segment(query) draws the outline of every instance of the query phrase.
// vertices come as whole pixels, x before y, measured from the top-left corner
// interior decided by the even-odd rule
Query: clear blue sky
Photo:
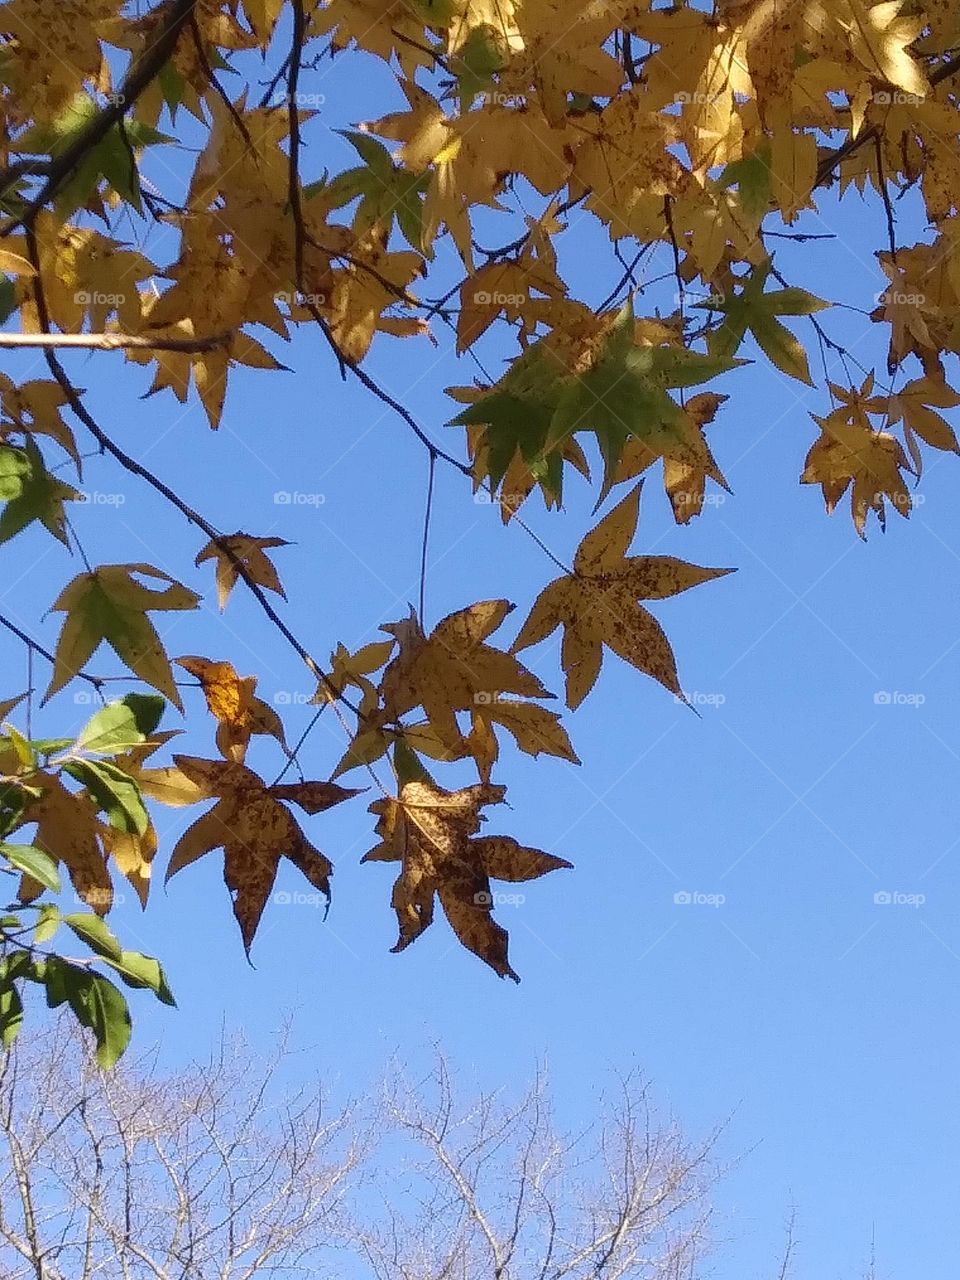
[[[129,893],[115,920],[125,941],[164,957],[180,1011],[133,1002],[141,1041],[162,1037],[171,1064],[203,1053],[223,1019],[265,1044],[290,1012],[318,1070],[355,1090],[375,1080],[393,1053],[415,1066],[440,1042],[464,1077],[488,1087],[528,1080],[538,1060],[548,1061],[563,1118],[574,1126],[609,1073],[638,1063],[695,1137],[730,1116],[719,1151],[737,1163],[717,1192],[726,1244],[715,1264],[718,1280],[759,1280],[774,1273],[790,1204],[796,1205],[802,1280],[859,1276],[875,1232],[880,1276],[948,1280],[957,1252],[956,1092],[960,966],[957,860],[960,760],[957,605],[960,558],[955,457],[930,459],[914,516],[858,541],[845,509],[828,520],[818,489],[796,483],[827,398],[775,373],[762,360],[717,384],[732,395],[710,437],[735,494],[686,529],[675,528],[655,472],[646,484],[636,547],[740,572],[653,608],[672,639],[685,689],[701,696],[699,719],[649,680],[608,656],[599,686],[568,724],[584,767],[503,752],[511,808],[491,812],[490,826],[572,860],[577,868],[524,887],[525,902],[500,909],[522,985],[503,982],[457,945],[442,920],[403,956],[392,956],[391,868],[357,865],[374,838],[364,798],[306,822],[309,834],[337,865],[330,918],[308,903],[270,906],[246,966],[216,855],[182,873],[142,916]],[[107,431],[222,528],[292,539],[275,557],[291,600],[283,615],[316,652],[368,642],[416,598],[427,457],[405,426],[354,385],[341,383],[320,339],[307,331],[289,348],[267,343],[297,374],[233,373],[222,430],[214,436],[194,399],[184,410],[169,395],[138,401],[149,380],[115,356],[70,357],[69,369]],[[482,597],[505,595],[520,606],[501,636],[505,643],[554,568],[532,541],[472,499],[462,476],[439,469],[427,591],[428,622]],[[124,498],[71,512],[91,559],[148,561],[212,596],[212,567],[192,567],[202,541],[149,491],[99,459],[88,460],[83,488]],[[222,619],[211,597],[200,614],[159,618],[170,653],[203,653],[259,675],[261,696],[281,700],[292,738],[307,723],[312,682],[239,587]],[[777,263],[793,282],[868,309],[884,282],[871,254],[883,241],[882,220],[850,196],[837,223],[841,243],[782,246]],[[473,378],[440,325],[440,345],[379,339],[370,370],[451,448],[460,449],[442,387]],[[61,620],[35,621],[80,566],[44,533],[28,532],[5,549],[4,611],[51,644]],[[353,162],[347,145],[326,133],[396,101],[358,99],[359,76],[346,62],[303,82],[329,100],[311,128],[306,174]],[[601,240],[575,217],[565,242],[568,278],[599,302],[620,274]],[[592,519],[586,485],[571,481],[564,515],[548,515],[532,500],[524,514],[554,550],[567,560]],[[884,380],[885,332],[851,311],[825,313],[825,326]],[[323,717],[302,756],[309,776],[326,777],[343,749],[335,718]],[[38,722],[58,734],[79,726],[89,712],[66,690]],[[558,634],[526,657],[548,686],[561,692]],[[23,687],[23,651],[3,641],[9,694]],[[198,710],[181,748],[201,755],[213,749]],[[156,814],[166,851],[186,824],[185,813]],[[670,283],[637,301],[639,313],[670,307]],[[249,762],[275,773],[283,758],[261,741]],[[899,214],[906,244],[924,233],[906,201]],[[39,358],[6,361],[13,376],[44,376]],[[481,240],[502,244],[514,233],[489,217]],[[278,505],[275,493],[323,494],[322,503]],[[512,350],[495,337],[483,349],[490,368]],[[720,905],[674,901],[682,893],[723,897]],[[276,888],[308,891],[291,868]],[[452,281],[457,266],[445,245],[439,260]],[[839,360],[827,357],[833,380],[846,383]],[[922,895],[921,906],[875,898]]]

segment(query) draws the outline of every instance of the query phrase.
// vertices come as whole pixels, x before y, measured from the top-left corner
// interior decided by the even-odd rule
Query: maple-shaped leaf
[[[821,435],[808,452],[801,483],[821,485],[827,510],[831,515],[840,500],[852,485],[851,510],[855,528],[863,539],[868,512],[874,510],[882,528],[885,528],[885,498],[889,500],[902,517],[909,517],[913,502],[900,472],[912,469],[899,441],[888,432],[874,431],[858,423],[845,421],[840,410],[824,419],[814,417],[821,429]]]
[[[216,745],[226,759],[243,762],[251,735],[261,734],[275,737],[285,749],[286,743],[282,724],[274,709],[255,695],[256,676],[240,677],[230,662],[215,662],[199,656],[183,656],[175,660],[176,664],[199,679],[210,712],[217,721]]]
[[[44,435],[53,439],[65,450],[76,465],[79,475],[81,468],[81,459],[73,432],[61,416],[61,411],[69,402],[62,386],[51,380],[29,381],[17,386],[5,375],[0,372],[0,404],[4,417],[0,422],[0,431],[5,435],[13,430],[33,435]]]
[[[219,608],[223,611],[239,576],[238,561],[256,584],[285,598],[285,593],[273,563],[264,553],[265,549],[289,545],[286,539],[273,537],[259,538],[239,531],[215,541],[210,541],[196,556],[195,562],[198,566],[206,560],[212,559],[216,561],[216,581]]]
[[[377,703],[377,690],[369,676],[384,666],[389,660],[396,642],[392,640],[372,642],[351,653],[341,642],[331,656],[331,668],[325,679],[321,681],[311,702],[317,704],[323,704],[332,701],[349,687],[357,688],[362,693],[361,714],[367,715]]]
[[[393,951],[400,952],[418,938],[433,921],[435,898],[439,898],[443,911],[461,944],[485,961],[500,976],[520,980],[508,962],[508,933],[492,919],[493,898],[489,878],[524,882],[571,863],[501,836],[475,838],[481,823],[480,808],[503,801],[505,788],[482,783],[450,793],[429,781],[407,781],[401,788],[399,796],[374,802],[369,810],[379,816],[376,829],[382,841],[364,856],[363,861],[399,861],[403,865],[393,888],[392,903],[398,919],[399,937]]]
[[[550,298],[562,295],[565,291],[562,283],[548,264],[539,262],[532,255],[515,261],[490,262],[465,279],[460,291],[461,304],[457,324],[457,353],[461,354],[475,343],[502,313],[510,324],[523,322],[525,311],[530,310],[532,289]]]
[[[937,409],[954,409],[960,406],[960,395],[941,378],[925,377],[911,381],[890,399],[890,422],[903,421],[905,438],[914,466],[915,473],[919,475],[922,469],[922,456],[916,440],[917,436],[930,447],[950,452],[960,452],[956,434],[951,426]]]
[[[150,821],[144,833],[125,832],[105,823],[101,823],[98,828],[101,842],[119,871],[127,880],[136,893],[142,908],[146,908],[151,880],[152,864],[158,848],[157,834],[154,825]]]
[[[446,616],[427,637],[413,609],[408,619],[381,627],[400,642],[400,651],[387,667],[380,686],[386,715],[394,720],[420,705],[443,741],[454,747],[461,737],[455,712],[472,709],[479,699],[511,694],[529,698],[549,698],[553,696],[514,656],[484,643],[515,606],[503,599],[483,601]]]
[[[12,450],[10,446],[0,446],[0,452],[6,455],[12,452],[17,455],[17,461],[23,464],[19,477],[18,493],[7,501],[0,518],[0,543],[6,542],[32,523],[37,520],[61,543],[68,545],[64,501],[80,501],[84,496],[71,486],[57,479],[46,467],[42,455],[32,439],[28,437],[22,450]]]
[[[868,71],[879,80],[895,86],[922,99],[931,89],[919,63],[910,55],[909,48],[921,33],[925,24],[922,17],[900,13],[905,7],[905,0],[886,0],[873,4],[860,0],[839,0],[834,13],[834,20],[846,29],[850,39],[852,51]]]
[[[726,354],[703,354],[675,344],[638,340],[644,324],[636,318],[631,297],[618,313],[588,318],[589,328],[579,339],[555,332],[531,345],[491,389],[452,420],[452,425],[485,425],[486,465],[493,487],[497,488],[518,451],[538,478],[547,496],[559,494],[564,452],[576,432],[595,432],[609,478],[617,467],[628,440],[636,438],[658,451],[675,443],[683,428],[683,407],[668,394],[670,389],[686,388],[711,380],[741,363]]]
[[[176,755],[173,760],[178,768],[203,791],[206,798],[216,797],[216,804],[187,830],[174,848],[165,880],[217,847],[224,850],[224,879],[233,899],[233,908],[248,956],[261,917],[272,890],[281,857],[288,858],[329,901],[329,877],[334,869],[329,860],[312,845],[281,800],[295,800],[313,814],[344,800],[357,793],[330,783],[309,782],[268,787],[256,773],[240,763]]]
[[[685,524],[701,513],[706,494],[706,481],[709,477],[729,492],[729,487],[706,442],[703,428],[712,423],[719,408],[729,397],[708,392],[694,396],[684,404],[674,438],[661,437],[656,448],[637,439],[628,440],[615,475],[609,485],[605,480],[600,502],[611,485],[622,483],[638,476],[662,456],[664,486],[677,523]]]
[[[71,792],[66,789],[57,774],[42,772],[32,776],[30,785],[41,788],[41,795],[27,804],[22,816],[24,823],[36,822],[37,828],[33,843],[57,863],[65,866],[76,893],[93,911],[102,916],[108,912],[113,902],[113,887],[101,841],[103,826],[97,818],[97,806],[86,791]],[[42,890],[42,886],[26,875],[21,882],[19,897],[22,902],[32,901]]]
[[[522,39],[522,50],[511,59],[510,70],[523,90],[532,85],[550,123],[559,126],[567,113],[568,94],[609,97],[616,94],[623,82],[623,72],[618,61],[602,47],[617,25],[614,5],[602,4],[567,6],[562,0],[525,0],[521,5],[512,6]]]
[[[375,227],[382,231],[384,240],[388,240],[395,219],[402,236],[412,248],[428,257],[433,257],[429,245],[424,242],[423,199],[430,180],[429,174],[420,174],[395,164],[390,152],[379,142],[366,133],[339,131],[355,149],[365,164],[342,172],[331,182],[320,188],[313,197],[324,210],[335,209],[359,199],[352,226],[357,235],[364,235]]]
[[[638,523],[641,484],[637,486],[584,538],[576,554],[572,574],[554,580],[541,592],[512,647],[515,652],[542,641],[562,624],[564,632],[560,659],[566,676],[566,705],[575,710],[594,686],[600,671],[604,645],[637,669],[653,677],[678,697],[682,697],[674,655],[659,622],[637,601],[667,598],[734,570],[699,567],[668,556],[626,556]]]
[[[52,608],[67,615],[56,649],[53,677],[44,697],[45,702],[72,679],[105,640],[120,659],[140,678],[160,691],[181,711],[182,705],[173,680],[170,664],[157,631],[147,615],[148,611],[177,611],[197,608],[200,597],[162,571],[150,565],[136,563],[102,566],[77,576],[61,593]],[[170,584],[161,590],[155,590],[140,583],[134,575],[163,580]]]
[[[710,335],[709,350],[718,357],[732,357],[739,348],[748,330],[769,360],[784,373],[813,386],[806,352],[802,344],[779,320],[779,316],[806,316],[830,307],[831,303],[818,298],[802,289],[789,287],[769,292],[764,291],[766,282],[773,268],[772,260],[768,259],[750,273],[739,292],[695,305],[722,313],[725,318],[720,327]]]
[[[534,703],[513,699],[496,698],[476,705],[471,711],[471,729],[465,740],[467,750],[476,762],[482,781],[489,782],[492,768],[499,755],[499,746],[495,732],[497,726],[507,730],[513,737],[518,748],[525,753],[535,757],[541,754],[548,754],[576,764],[580,763],[558,714]]]

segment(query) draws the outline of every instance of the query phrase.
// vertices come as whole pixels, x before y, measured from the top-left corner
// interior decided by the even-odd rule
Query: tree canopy
[[[331,868],[317,814],[360,795],[374,817],[366,860],[393,863],[399,952],[431,926],[437,900],[460,942],[500,975],[515,978],[490,882],[531,880],[571,864],[481,824],[504,797],[502,748],[578,762],[568,717],[548,705],[560,684],[571,712],[589,696],[611,654],[684,699],[668,627],[671,597],[697,587],[705,624],[729,567],[636,552],[642,484],[663,484],[678,526],[702,516],[726,481],[712,425],[733,414],[753,360],[777,370],[785,390],[814,387],[823,404],[797,454],[801,484],[820,487],[828,513],[848,497],[854,537],[909,512],[927,458],[960,451],[950,422],[960,342],[960,12],[950,0],[690,0],[665,6],[642,0],[167,0],[145,9],[114,0],[10,0],[0,7],[0,349],[36,349],[45,376],[0,379],[0,544],[36,525],[79,557],[81,573],[51,558],[49,605],[63,625],[49,648],[18,618],[0,622],[27,649],[27,692],[14,677],[3,705],[1,849],[17,898],[1,921],[0,1018],[8,1044],[22,1023],[22,987],[34,983],[96,1032],[103,1062],[115,1061],[129,1039],[129,1012],[116,980],[173,1001],[159,962],[122,946],[106,922],[119,876],[146,902],[157,857],[168,879],[216,849],[248,955],[284,856],[327,898]],[[411,501],[402,517],[423,524],[419,598],[407,617],[382,619],[383,638],[351,652],[331,630],[297,635],[284,618],[283,536],[267,531],[220,528],[91,412],[71,360],[142,365],[142,392],[199,401],[211,428],[244,407],[228,394],[236,366],[290,377],[278,354],[293,335],[311,335],[326,355],[295,376],[355,380],[413,436],[429,462],[424,506]],[[93,451],[156,492],[196,533],[196,561],[182,570],[225,611],[243,588],[311,674],[317,711],[343,726],[342,756],[300,769],[307,736],[291,747],[281,718],[225,653],[172,653],[164,631],[177,613],[179,649],[202,593],[151,562],[91,563],[78,536],[83,461]],[[508,538],[533,538],[552,565],[539,596],[516,605],[507,599],[470,600],[431,626],[424,604],[436,469],[460,472],[465,492],[499,507]],[[445,421],[422,422],[370,372],[370,348],[400,342],[423,358],[443,344],[465,361]],[[568,565],[530,525],[530,506],[560,509],[569,484],[590,485],[599,510]],[[103,703],[77,736],[34,737],[33,712],[68,689],[89,691]],[[339,119],[323,92],[326,74],[345,59],[369,92],[368,119]],[[885,368],[865,366],[830,326],[841,307],[888,344]],[[881,241],[852,246],[834,232],[841,202],[862,201],[880,211]],[[158,850],[153,805],[197,806],[195,820],[172,850]],[[209,757],[183,754],[171,741],[178,712],[211,726]],[[561,629],[560,670],[546,683],[520,656]],[[831,298],[829,260],[855,254],[861,285],[852,297]],[[244,762],[254,735],[276,740],[281,772],[263,777]],[[66,875],[87,909],[63,914],[53,899]],[[917,244],[898,239],[901,200],[924,231]],[[50,944],[63,926],[91,950],[70,958]],[[582,269],[585,238],[613,275]],[[443,785],[466,761],[476,770],[470,785]],[[136,686],[119,701],[106,696],[118,674]],[[510,354],[499,377],[485,362],[490,351]],[[817,257],[791,252],[817,239]]]

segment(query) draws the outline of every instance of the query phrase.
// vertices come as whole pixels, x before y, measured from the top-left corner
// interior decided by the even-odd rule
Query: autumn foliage
[[[126,876],[145,904],[156,858],[171,876],[216,849],[248,952],[283,857],[327,896],[331,869],[314,816],[370,787],[378,842],[365,859],[397,864],[392,897],[402,951],[432,923],[436,901],[463,945],[508,977],[507,935],[493,917],[491,880],[531,880],[569,863],[480,826],[506,790],[494,777],[503,743],[578,763],[567,720],[548,705],[555,692],[517,656],[561,629],[560,668],[570,711],[589,697],[609,653],[684,698],[668,633],[672,597],[732,571],[636,551],[641,484],[663,483],[678,525],[701,516],[711,489],[726,486],[716,421],[736,414],[738,382],[754,359],[824,396],[797,460],[802,484],[820,487],[828,512],[848,497],[856,533],[911,511],[912,491],[930,454],[960,452],[952,426],[960,309],[960,12],[951,0],[685,0],[164,0],[145,10],[114,0],[10,0],[0,7],[0,347],[38,347],[49,376],[20,383],[0,373],[0,543],[36,522],[70,549],[83,448],[95,448],[166,499],[197,533],[196,556],[221,611],[244,588],[311,672],[317,710],[339,718],[345,742],[328,780],[269,781],[244,763],[251,737],[268,735],[288,763],[299,759],[276,712],[222,654],[170,656],[163,639],[165,615],[197,609],[199,595],[150,563],[89,564],[75,576],[51,569],[50,606],[63,620],[53,652],[8,619],[3,623],[51,673],[45,700],[71,686],[104,687],[86,664],[108,658],[147,689],[103,706],[76,739],[33,740],[25,729],[34,691],[3,704],[2,855],[21,882],[3,928],[0,1012],[8,1041],[20,1027],[22,983],[35,982],[97,1032],[105,1062],[123,1051],[130,1019],[114,977],[172,999],[157,961],[123,949],[106,924],[116,876]],[[510,537],[525,537],[525,504],[559,508],[574,474],[610,506],[510,629],[511,601],[468,601],[431,628],[419,609],[382,621],[382,638],[352,653],[330,635],[298,637],[283,618],[282,537],[218,529],[93,417],[68,366],[73,348],[142,366],[143,392],[198,399],[213,430],[230,411],[231,370],[239,364],[278,378],[280,341],[310,331],[329,353],[329,375],[356,379],[404,424],[435,467],[451,467],[499,506]],[[779,242],[829,232],[838,199],[873,203],[888,234],[872,250],[886,286],[879,294],[865,269],[862,296],[832,299],[825,281],[787,279],[776,254]],[[445,422],[422,424],[367,372],[372,344],[449,344],[465,361]],[[331,61],[373,58],[397,81],[399,111],[372,96],[365,120],[325,120],[340,132],[317,134],[311,98]],[[843,300],[889,343],[884,370],[844,360],[845,382],[827,376],[831,308]],[[609,239],[614,288],[606,297],[578,296],[568,283],[582,221]],[[165,706],[211,722],[211,759],[172,753],[171,731],[158,729]],[[151,805],[203,806],[173,851],[158,850]],[[157,147],[183,152],[184,190],[161,191],[140,173]],[[918,200],[930,233],[918,244],[897,243],[894,201]],[[93,964],[71,962],[47,945],[63,923],[91,947]],[[130,223],[163,227],[167,255],[152,258],[120,232]],[[472,376],[493,336],[512,351],[502,377]],[[671,286],[672,306],[648,307],[642,283],[656,264]],[[90,910],[61,916],[51,899],[63,872]],[[446,790],[444,765],[473,764],[477,783]],[[480,243],[493,218],[504,225],[501,248]],[[198,682],[182,702],[171,662]]]

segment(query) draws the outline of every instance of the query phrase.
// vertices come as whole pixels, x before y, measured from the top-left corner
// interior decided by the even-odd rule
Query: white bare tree
[[[63,1022],[46,1034],[37,1033],[0,1062],[0,1273],[4,1280],[247,1280],[252,1277],[320,1275],[325,1250],[338,1238],[345,1191],[364,1154],[363,1127],[349,1109],[328,1115],[319,1087],[277,1099],[284,1048],[263,1063],[242,1041],[222,1042],[210,1060],[197,1068],[160,1075],[152,1060],[142,1059],[105,1074],[95,1064],[77,1030]]]
[[[12,1280],[284,1280],[695,1280],[708,1246],[714,1139],[692,1146],[675,1123],[656,1119],[642,1081],[627,1077],[609,1102],[597,1096],[597,1122],[576,1135],[561,1135],[552,1121],[547,1082],[541,1076],[520,1100],[468,1090],[460,1102],[443,1058],[428,1079],[414,1086],[393,1081],[361,1106],[329,1109],[318,1086],[290,1096],[282,1046],[266,1064],[241,1042],[224,1043],[200,1068],[161,1073],[150,1056],[105,1073],[96,1066],[76,1027],[63,1023],[32,1037],[0,1062],[0,1277]]]
[[[608,1104],[599,1099],[597,1124],[576,1136],[560,1135],[553,1126],[546,1082],[541,1076],[520,1102],[513,1105],[491,1094],[458,1106],[447,1065],[441,1060],[430,1080],[393,1092],[385,1107],[395,1137],[390,1158],[380,1157],[375,1175],[381,1189],[379,1203],[368,1203],[368,1219],[354,1230],[376,1280],[692,1280],[708,1244],[709,1190],[717,1174],[711,1156],[716,1135],[697,1147],[686,1142],[677,1124],[655,1120],[644,1084],[631,1076],[621,1082],[616,1098]]]

